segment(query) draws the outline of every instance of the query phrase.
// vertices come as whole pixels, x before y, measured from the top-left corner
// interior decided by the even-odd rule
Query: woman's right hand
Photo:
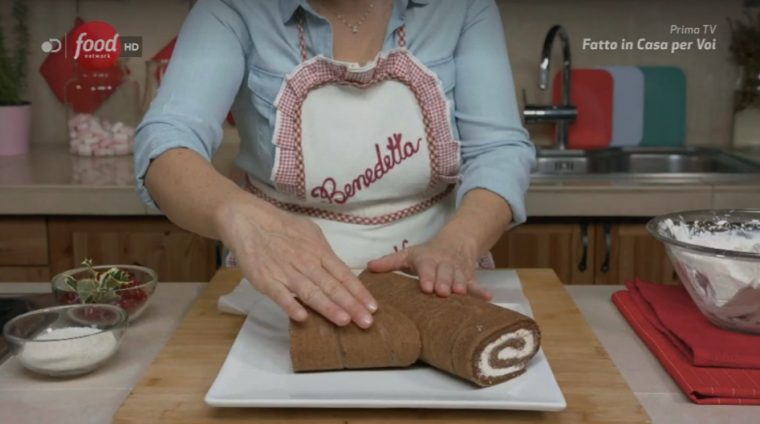
[[[307,316],[307,310],[296,298],[337,325],[344,326],[352,321],[362,328],[369,328],[372,323],[372,313],[377,310],[377,303],[369,292],[345,264],[335,255],[319,227],[308,219],[281,210],[248,194],[221,204],[215,219],[222,241],[233,254],[244,275],[256,289],[268,296],[287,312],[291,319],[302,322]]]

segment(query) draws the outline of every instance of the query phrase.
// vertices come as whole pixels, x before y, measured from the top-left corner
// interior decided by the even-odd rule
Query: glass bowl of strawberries
[[[82,262],[82,267],[62,272],[52,278],[52,290],[56,302],[63,305],[74,304],[110,304],[120,306],[127,312],[130,322],[136,319],[144,312],[155,290],[157,283],[157,274],[152,269],[134,265],[93,265],[91,260],[87,259]]]

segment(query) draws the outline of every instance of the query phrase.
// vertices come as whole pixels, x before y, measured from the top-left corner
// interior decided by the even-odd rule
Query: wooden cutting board
[[[140,424],[151,422],[192,424],[209,423],[299,423],[322,424],[374,423],[378,424],[445,423],[597,423],[649,423],[649,418],[552,270],[519,270],[518,274],[542,332],[542,345],[568,403],[567,410],[557,413],[498,411],[331,409],[276,409],[212,408],[203,402],[205,394],[214,380],[245,318],[219,313],[216,308],[217,297],[231,291],[242,277],[238,270],[228,269],[218,272],[142,379],[117,412],[114,422]]]

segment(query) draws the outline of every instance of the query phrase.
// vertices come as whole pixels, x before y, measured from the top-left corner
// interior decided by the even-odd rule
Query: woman
[[[525,221],[524,196],[536,153],[520,123],[500,16],[493,0],[202,0],[193,8],[184,25],[157,98],[138,129],[135,160],[140,195],[149,204],[159,206],[175,224],[222,242],[230,249],[249,282],[280,305],[294,321],[307,319],[306,305],[338,325],[353,323],[367,329],[378,304],[349,269],[366,267],[377,273],[403,269],[420,276],[421,290],[441,296],[468,292],[490,298],[475,280],[475,267],[507,228]],[[223,137],[221,123],[231,106],[242,139],[237,165],[249,174],[242,187],[219,174],[208,162]]]

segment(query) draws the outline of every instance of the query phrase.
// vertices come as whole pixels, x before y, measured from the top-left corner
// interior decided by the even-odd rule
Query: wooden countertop
[[[204,403],[204,396],[215,378],[245,318],[219,313],[216,308],[217,297],[230,292],[242,277],[238,270],[228,269],[219,272],[189,311],[185,319],[114,417],[115,423],[132,423],[159,422],[188,424],[197,423],[380,423],[410,423],[423,421],[427,423],[536,423],[644,423],[650,421],[640,404],[552,270],[517,270],[543,335],[543,347],[568,403],[567,410],[557,413],[522,412],[514,411],[433,410],[291,409],[211,408]]]

